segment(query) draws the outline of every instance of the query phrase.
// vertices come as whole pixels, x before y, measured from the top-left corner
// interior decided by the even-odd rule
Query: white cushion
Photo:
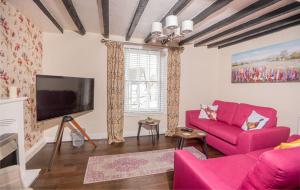
[[[216,120],[216,112],[218,109],[218,105],[207,105],[201,104],[200,107],[200,111],[199,118],[202,119],[211,119],[207,113],[205,109],[209,108],[211,110],[215,112],[215,115],[214,120]]]
[[[246,131],[251,130],[262,129],[265,125],[268,122],[269,118],[263,116],[254,111],[252,111],[252,112],[246,120],[242,126],[242,129]]]

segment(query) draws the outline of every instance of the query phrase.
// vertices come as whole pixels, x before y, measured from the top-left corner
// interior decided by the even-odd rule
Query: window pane
[[[165,109],[163,109],[165,99],[166,89],[166,69],[161,69],[161,55],[160,51],[158,51],[139,49],[125,48],[125,108],[125,112],[160,112]]]

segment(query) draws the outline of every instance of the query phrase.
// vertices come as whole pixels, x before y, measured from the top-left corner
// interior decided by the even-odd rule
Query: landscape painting
[[[296,40],[278,44],[269,46],[240,53],[234,54],[232,57],[232,74],[231,79],[232,83],[259,83],[292,82],[300,82],[300,39]]]

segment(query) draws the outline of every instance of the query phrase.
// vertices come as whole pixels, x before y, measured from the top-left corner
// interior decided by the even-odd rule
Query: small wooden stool
[[[140,120],[138,123],[138,128],[137,139],[139,140],[141,128],[143,127],[144,128],[150,130],[151,135],[152,139],[152,144],[155,145],[155,134],[156,132],[156,137],[159,138],[159,126],[160,120],[152,120],[154,121],[150,123],[146,121],[148,120]]]

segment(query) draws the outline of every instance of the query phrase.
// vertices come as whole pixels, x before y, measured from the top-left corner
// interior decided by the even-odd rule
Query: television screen
[[[82,78],[59,76],[37,75],[36,80],[36,88],[37,110],[37,121],[40,121],[61,116],[64,116],[69,114],[92,110],[94,106],[94,79],[90,78]]]

